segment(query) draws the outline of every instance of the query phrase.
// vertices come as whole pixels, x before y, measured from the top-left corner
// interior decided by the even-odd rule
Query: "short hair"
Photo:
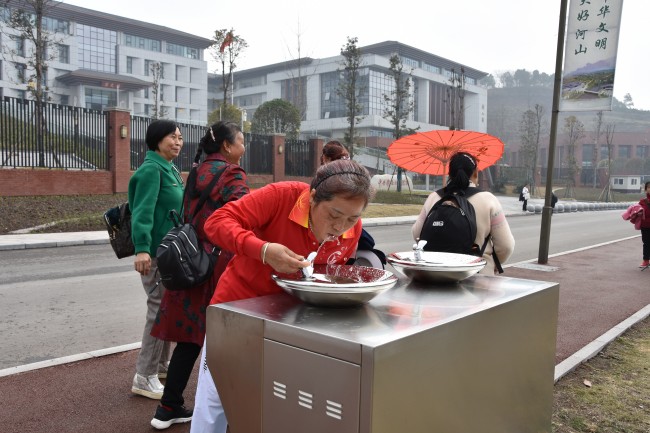
[[[371,178],[367,169],[356,162],[348,159],[340,159],[321,166],[312,180],[311,185],[311,189],[316,191],[314,197],[315,204],[325,201],[330,201],[336,196],[341,196],[345,198],[362,197],[365,202],[364,208],[368,204],[374,195],[374,190],[371,184]]]
[[[154,120],[148,127],[146,132],[145,141],[147,145],[148,149],[155,151],[158,150],[158,146],[161,141],[168,135],[175,132],[178,127],[177,123],[173,121],[165,119],[160,119],[158,120]]]
[[[331,161],[342,159],[349,158],[349,152],[339,141],[335,140],[330,140],[323,146],[322,153],[321,162],[324,162],[322,157],[327,157]]]

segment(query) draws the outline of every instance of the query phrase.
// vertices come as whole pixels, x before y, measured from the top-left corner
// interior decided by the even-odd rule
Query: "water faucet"
[[[311,252],[307,257],[305,261],[307,261],[311,264],[309,266],[301,269],[304,277],[305,279],[309,279],[312,277],[314,269],[313,265],[313,261],[315,258],[317,254],[317,252]]]
[[[415,261],[422,261],[421,252],[422,254],[423,249],[427,242],[426,240],[419,240],[419,238],[418,237],[417,242],[418,243],[413,244],[414,258]]]

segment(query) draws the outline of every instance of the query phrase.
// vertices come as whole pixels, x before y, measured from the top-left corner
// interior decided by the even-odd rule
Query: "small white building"
[[[616,176],[612,176],[610,180],[611,184],[610,185],[612,190],[616,192],[641,192],[643,188],[643,184],[640,175],[618,175]]]

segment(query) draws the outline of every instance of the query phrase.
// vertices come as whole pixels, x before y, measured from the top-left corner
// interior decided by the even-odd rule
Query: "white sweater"
[[[499,200],[490,192],[483,191],[472,195],[468,200],[474,207],[476,216],[477,232],[475,243],[481,247],[489,233],[493,242],[488,242],[483,257],[487,260],[487,264],[480,273],[487,274],[495,274],[496,270],[492,256],[492,251],[496,252],[500,262],[504,264],[509,258],[514,250],[515,242]],[[423,225],[430,210],[441,197],[434,191],[426,200],[416,221],[412,227],[412,235],[414,239],[419,238]]]

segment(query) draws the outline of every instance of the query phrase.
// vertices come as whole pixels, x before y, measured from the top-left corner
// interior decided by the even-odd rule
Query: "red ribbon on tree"
[[[232,31],[231,31],[227,33],[220,47],[220,52],[223,53],[226,48],[233,42],[233,36]]]

